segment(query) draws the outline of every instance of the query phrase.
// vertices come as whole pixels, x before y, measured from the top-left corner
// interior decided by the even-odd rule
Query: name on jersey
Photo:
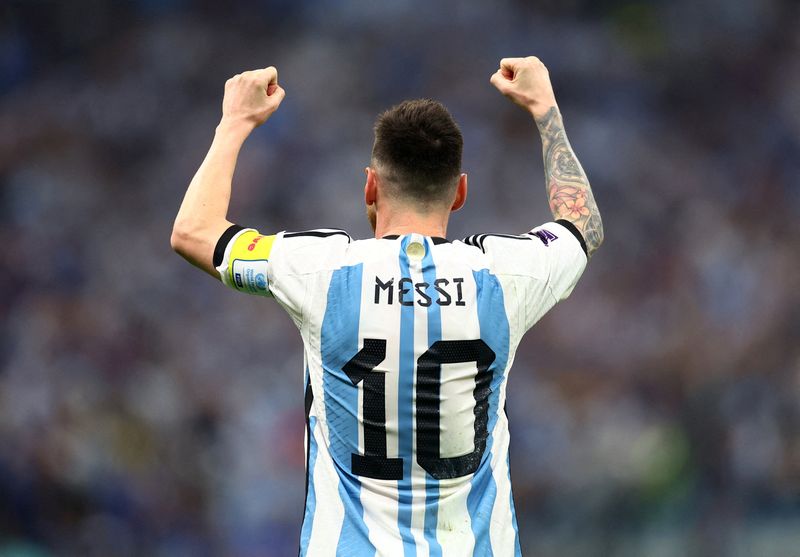
[[[463,278],[438,278],[431,284],[425,281],[415,283],[409,277],[404,277],[397,281],[393,277],[385,280],[375,276],[374,304],[384,303],[393,304],[396,297],[398,304],[405,306],[413,306],[415,303],[423,307],[428,307],[435,303],[441,306],[448,306],[452,304],[456,306],[466,306],[463,296]]]

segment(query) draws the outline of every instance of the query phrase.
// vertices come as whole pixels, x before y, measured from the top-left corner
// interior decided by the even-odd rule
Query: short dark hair
[[[378,116],[374,127],[375,139],[372,154],[373,161],[384,173],[382,177],[389,182],[390,187],[399,198],[424,206],[447,199],[454,190],[461,171],[463,140],[461,132],[453,117],[442,103],[429,99],[406,100],[392,107]]]

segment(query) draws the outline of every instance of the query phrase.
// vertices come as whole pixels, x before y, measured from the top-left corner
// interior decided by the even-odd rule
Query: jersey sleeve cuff
[[[223,262],[226,249],[231,240],[239,231],[244,230],[243,226],[232,224],[220,237],[215,247],[213,255],[213,266],[216,268],[220,266]]]
[[[555,221],[555,222],[570,231],[575,237],[578,241],[584,253],[588,258],[588,252],[584,237],[581,233],[573,223],[567,220],[563,219],[559,219]]]

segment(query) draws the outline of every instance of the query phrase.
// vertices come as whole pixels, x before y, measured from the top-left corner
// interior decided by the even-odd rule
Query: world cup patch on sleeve
[[[268,264],[268,260],[249,260],[237,259],[233,261],[231,272],[231,276],[234,287],[239,290],[251,294],[265,296],[269,294],[269,287],[267,275]]]
[[[532,232],[532,234],[539,238],[545,246],[549,246],[551,242],[558,239],[558,236],[546,229],[542,228],[542,229]]]

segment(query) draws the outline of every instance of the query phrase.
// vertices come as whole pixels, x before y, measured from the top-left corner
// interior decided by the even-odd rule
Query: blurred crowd
[[[488,79],[503,56],[537,54],[549,67],[570,138],[592,182],[606,225],[606,239],[571,298],[554,309],[524,339],[511,374],[508,405],[512,434],[512,475],[523,551],[530,556],[788,556],[800,546],[800,8],[791,1],[761,0],[411,2],[249,0],[233,2],[174,0],[35,2],[11,0],[0,10],[0,557],[104,556],[196,556],[279,557],[296,553],[303,503],[302,347],[295,327],[274,302],[233,294],[180,260],[169,248],[170,227],[183,193],[213,137],[225,79],[243,70],[275,64],[288,96],[278,112],[245,145],[235,179],[230,220],[268,232],[335,226],[362,238],[370,236],[361,197],[375,114],[400,99],[425,96],[440,99],[452,110],[464,133],[470,200],[451,222],[451,239],[478,232],[520,233],[548,219],[538,136],[531,120],[491,89]]]

